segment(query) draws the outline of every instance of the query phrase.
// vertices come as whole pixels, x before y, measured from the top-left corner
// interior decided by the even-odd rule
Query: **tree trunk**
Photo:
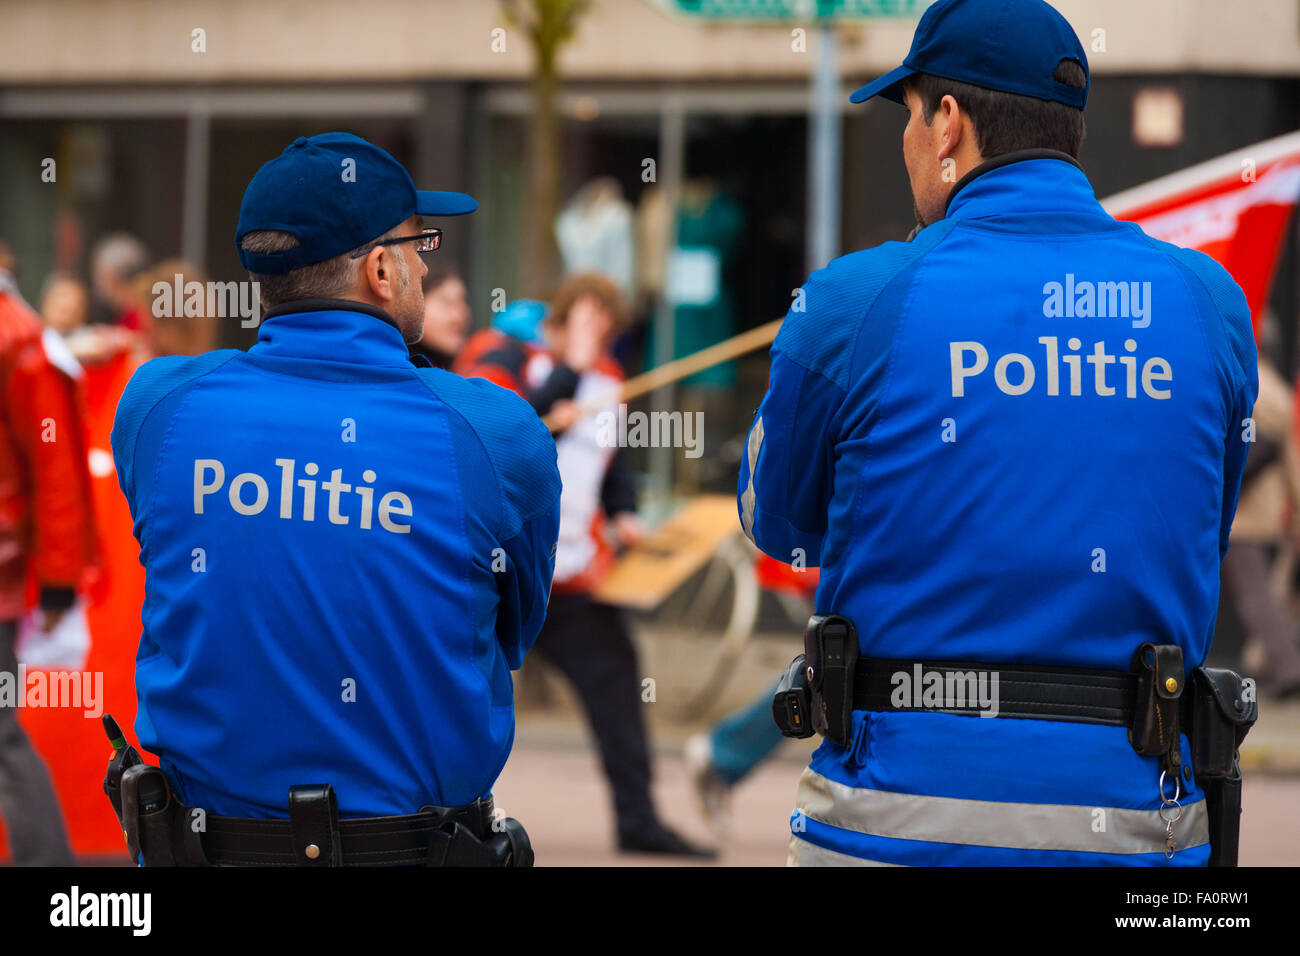
[[[554,224],[560,206],[562,146],[557,105],[559,78],[554,62],[540,56],[533,82],[534,108],[529,131],[528,170],[528,187],[525,194],[524,243],[521,271],[521,288],[525,296],[544,298],[558,278],[558,252],[554,232]]]

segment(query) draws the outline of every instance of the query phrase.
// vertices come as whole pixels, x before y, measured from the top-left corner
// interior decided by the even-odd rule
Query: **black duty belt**
[[[491,797],[457,808],[426,807],[414,815],[339,819],[333,832],[322,815],[315,830],[309,814],[304,822],[291,805],[291,819],[266,819],[207,816],[201,843],[211,865],[274,866],[330,865],[332,853],[334,866],[457,865],[445,857],[456,852],[447,830],[449,824],[458,823],[481,840],[490,835],[494,809]]]
[[[257,866],[339,866],[532,867],[535,858],[528,836],[519,821],[496,812],[490,795],[460,807],[447,808],[427,806],[410,815],[340,819],[336,795],[330,784],[297,785],[289,788],[287,818],[240,818],[210,815],[200,808],[185,806],[162,768],[145,763],[110,715],[104,714],[104,726],[113,748],[103,786],[122,829],[131,859],[148,867],[232,865]]]
[[[1130,727],[1133,722],[1138,680],[1137,675],[1118,671],[966,662],[923,662],[908,660],[859,658],[855,669],[852,709],[889,712],[926,711],[975,715],[981,714],[979,692],[990,694],[996,702],[996,717],[1042,719]],[[997,692],[992,694],[992,676],[997,675]],[[937,690],[939,702],[932,701]],[[954,700],[965,702],[954,707]]]
[[[972,716],[1065,721],[1127,728],[1129,743],[1137,754],[1160,760],[1156,786],[1166,827],[1166,858],[1176,851],[1172,825],[1183,785],[1194,777],[1205,790],[1211,829],[1211,865],[1235,866],[1239,831],[1241,780],[1238,765],[1238,749],[1258,714],[1253,682],[1228,669],[1199,666],[1186,674],[1180,645],[1143,643],[1134,652],[1128,672],[1033,665],[861,658],[855,624],[841,615],[811,616],[804,637],[804,650],[786,669],[773,696],[773,718],[785,737],[806,738],[818,733],[842,748],[855,747],[853,712],[934,712]],[[1184,765],[1182,739],[1185,733],[1190,746],[1191,766]]]

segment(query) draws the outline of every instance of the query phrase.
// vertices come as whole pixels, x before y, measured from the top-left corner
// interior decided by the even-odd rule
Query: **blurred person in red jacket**
[[[48,771],[18,721],[16,694],[23,694],[15,651],[18,623],[30,607],[33,589],[41,627],[48,634],[70,609],[94,555],[93,519],[83,420],[78,391],[79,367],[56,334],[47,330],[16,289],[13,255],[0,243],[0,679],[6,678],[13,700],[0,695],[0,812],[7,824],[14,862],[21,865],[71,865],[73,858]]]
[[[92,645],[84,669],[103,675],[103,710],[114,715],[129,740],[138,747],[133,728],[137,705],[134,678],[144,591],[144,574],[129,508],[119,488],[109,439],[120,396],[137,367],[152,357],[177,354],[192,355],[216,348],[220,320],[208,314],[194,315],[159,297],[176,294],[176,276],[180,276],[182,290],[190,282],[206,283],[209,277],[182,259],[169,259],[156,263],[136,275],[130,284],[131,308],[149,316],[145,331],[134,331],[115,325],[61,321],[57,303],[47,301],[63,278],[48,280],[41,306],[48,325],[68,329],[63,339],[85,371],[81,381],[85,399],[87,442],[98,562],[84,597]],[[21,718],[27,734],[46,761],[61,804],[74,851],[81,858],[126,857],[121,832],[114,815],[103,812],[104,736],[96,723],[83,720],[80,711],[27,708]]]
[[[546,621],[533,650],[561,671],[578,692],[593,732],[612,791],[620,851],[712,858],[715,852],[688,842],[660,821],[650,793],[651,769],[636,651],[620,609],[595,600],[592,593],[614,563],[615,553],[605,528],[611,522],[620,545],[633,546],[646,533],[636,512],[636,483],[617,448],[603,438],[598,416],[580,414],[581,404],[617,391],[625,375],[607,350],[615,332],[624,323],[625,309],[618,287],[605,276],[589,273],[570,276],[554,294],[549,315],[540,323],[548,348],[531,343],[511,324],[475,335],[454,366],[460,374],[483,377],[519,392],[543,416],[554,412],[561,426],[555,438],[562,485],[561,518],[553,583]]]
[[[45,325],[65,338],[86,324],[89,318],[90,298],[88,289],[76,276],[61,272],[56,272],[49,275],[45,281],[40,302],[40,316]]]

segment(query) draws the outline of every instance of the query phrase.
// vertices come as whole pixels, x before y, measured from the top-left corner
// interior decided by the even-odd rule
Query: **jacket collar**
[[[360,302],[341,299],[320,298],[295,301],[272,308],[264,314],[254,350],[267,357],[308,358],[334,362],[378,366],[405,366],[410,365],[407,346],[395,320],[387,312]]]
[[[947,199],[945,218],[960,219],[978,219],[1037,212],[1105,214],[1095,197],[1092,187],[1077,160],[1065,153],[1046,149],[1028,149],[1000,155],[973,168],[955,184]]]

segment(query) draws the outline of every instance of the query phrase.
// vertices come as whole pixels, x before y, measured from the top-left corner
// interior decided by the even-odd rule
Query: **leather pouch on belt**
[[[288,807],[291,833],[298,865],[319,867],[342,866],[342,853],[336,795],[330,784],[292,786],[289,788]]]
[[[142,763],[129,768],[122,774],[122,785],[124,821],[129,851],[147,867],[169,867],[178,865],[173,850],[173,829],[178,805],[174,799],[164,772],[158,767]]]
[[[1241,676],[1230,669],[1199,667],[1192,671],[1190,691],[1192,696],[1190,710],[1192,725],[1189,732],[1191,742],[1193,770],[1199,780],[1215,780],[1227,778],[1233,771],[1237,750],[1257,718],[1258,706],[1253,693],[1246,692],[1254,687]]]
[[[814,729],[828,739],[846,748],[850,745],[852,708],[854,692],[854,674],[858,657],[858,640],[855,627],[848,619],[838,615],[814,615],[809,621],[805,636],[805,655],[811,693],[811,718]]]
[[[1157,645],[1146,642],[1138,650],[1134,657],[1131,669],[1137,676],[1137,688],[1133,723],[1129,731],[1130,742],[1137,753],[1150,756],[1163,756],[1177,753],[1179,730],[1179,702],[1183,689],[1184,677],[1182,649],[1177,645]]]

